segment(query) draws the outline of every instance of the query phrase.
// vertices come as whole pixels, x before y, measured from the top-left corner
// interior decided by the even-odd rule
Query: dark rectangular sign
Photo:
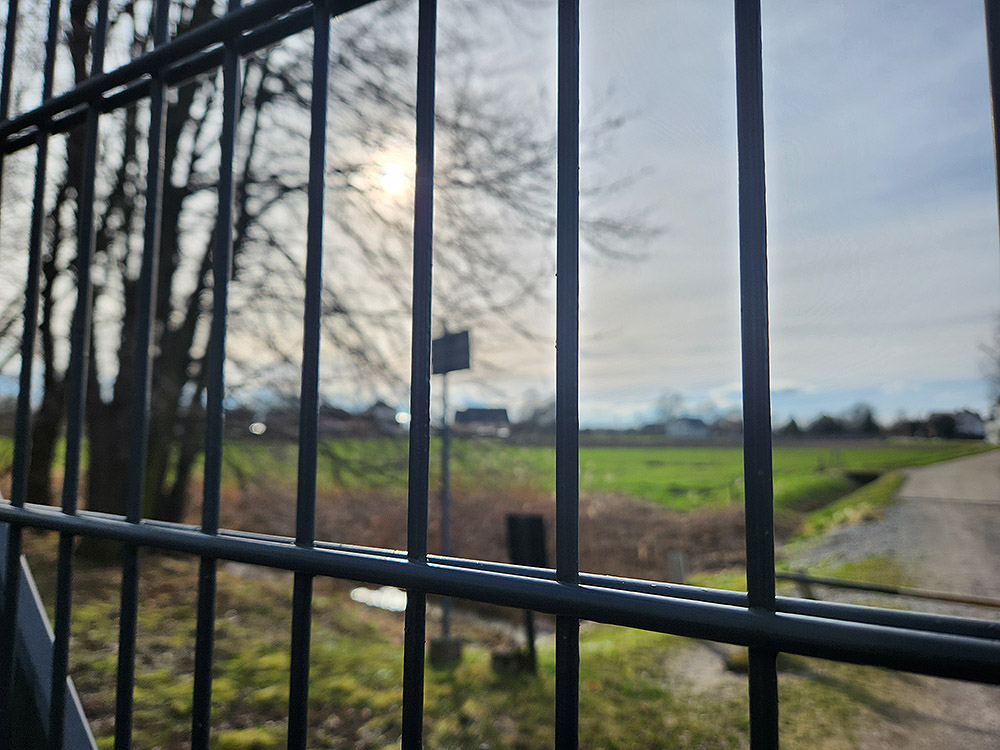
[[[534,514],[507,514],[507,532],[508,550],[510,561],[514,564],[542,568],[548,567],[546,551],[544,518],[540,515]]]
[[[432,342],[432,374],[441,374],[470,368],[470,345],[469,330],[453,333],[447,333]]]

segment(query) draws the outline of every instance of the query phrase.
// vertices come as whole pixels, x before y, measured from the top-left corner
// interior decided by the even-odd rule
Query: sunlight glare
[[[407,183],[406,176],[402,167],[397,164],[387,164],[382,174],[381,179],[382,188],[389,194],[397,194],[401,192],[405,189]]]

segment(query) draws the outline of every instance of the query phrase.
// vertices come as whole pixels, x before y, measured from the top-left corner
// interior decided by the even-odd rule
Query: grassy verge
[[[803,519],[796,535],[797,539],[808,539],[827,533],[838,526],[870,520],[880,519],[886,507],[892,502],[895,495],[905,478],[901,472],[891,472],[868,484],[863,486],[831,503],[810,513]]]
[[[894,558],[878,555],[874,555],[863,559],[835,565],[820,565],[809,571],[813,574],[851,580],[894,586],[913,586],[913,580],[899,562]],[[900,606],[900,600],[892,599],[893,606]],[[886,601],[883,596],[882,601]]]

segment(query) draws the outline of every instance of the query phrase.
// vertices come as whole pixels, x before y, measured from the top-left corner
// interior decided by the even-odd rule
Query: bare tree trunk
[[[191,466],[185,466],[185,456],[199,432],[200,422],[191,418],[200,410],[200,400],[203,387],[200,368],[196,391],[191,400],[185,425],[180,425],[183,391],[186,384],[191,382],[191,349],[199,320],[203,314],[201,298],[205,291],[211,267],[211,257],[206,248],[201,265],[198,284],[188,297],[184,320],[178,328],[165,332],[162,339],[160,353],[155,362],[153,401],[150,425],[150,437],[146,499],[150,516],[160,520],[181,521],[185,511]],[[167,480],[172,460],[175,468],[173,484],[167,489]],[[194,443],[196,456],[201,444],[197,439]],[[184,441],[178,451],[177,439]],[[210,236],[208,246],[213,241]]]
[[[41,313],[39,330],[41,339],[43,388],[41,403],[34,417],[32,426],[31,449],[27,483],[28,502],[53,505],[51,477],[62,423],[65,398],[65,383],[54,362],[54,338],[52,330],[53,294],[53,285],[58,272],[56,264],[56,251],[60,240],[59,221],[53,221],[56,228],[52,241],[50,253],[43,263],[43,284],[40,295]],[[57,217],[65,195],[65,190],[60,190],[53,214]]]
[[[88,406],[88,434],[87,509],[116,514],[124,514],[126,506],[126,479],[128,472],[131,444],[127,439],[129,424],[129,410],[126,403],[115,401],[106,404],[98,402]]]
[[[87,508],[92,510],[122,515],[126,512],[128,467],[132,442],[128,438],[130,426],[130,405],[133,392],[133,372],[136,306],[135,294],[128,294],[130,283],[126,275],[125,265],[116,255],[116,247],[122,242],[121,258],[127,258],[129,237],[134,233],[135,203],[127,198],[127,184],[131,181],[130,173],[137,172],[136,157],[137,126],[136,121],[136,107],[127,108],[122,133],[124,147],[122,156],[100,225],[96,233],[95,256],[102,260],[108,276],[117,271],[125,291],[122,326],[117,344],[119,369],[109,399],[105,401],[98,369],[97,350],[103,344],[99,339],[100,330],[94,330],[90,340],[90,366],[88,376],[86,421],[89,440],[87,479]],[[96,300],[104,289],[95,289]]]
[[[35,415],[32,430],[32,445],[27,482],[27,502],[51,505],[53,501],[51,478],[62,423],[65,388],[63,379],[51,379],[46,384],[42,402]]]
[[[159,495],[154,517],[161,518],[166,520],[183,521],[188,504],[190,483],[195,461],[203,449],[203,422],[204,410],[201,403],[205,385],[204,359],[201,364],[197,390],[186,412],[172,484],[168,489],[165,485]]]
[[[55,334],[53,330],[54,298],[54,286],[59,273],[58,252],[64,237],[65,228],[62,221],[62,214],[68,202],[69,193],[75,187],[78,170],[69,167],[57,194],[50,216],[52,231],[48,253],[43,260],[40,294],[40,313],[39,330],[41,347],[43,388],[41,403],[32,422],[31,447],[27,483],[28,502],[53,505],[52,476],[65,408],[65,380],[55,363]],[[71,133],[67,143],[67,152],[71,157],[83,148],[78,135]]]
[[[60,272],[57,262],[58,251],[63,239],[62,213],[69,200],[70,193],[79,195],[83,149],[83,132],[78,128],[68,133],[66,171],[50,216],[53,228],[48,255],[43,259],[40,295],[40,316],[39,331],[41,340],[43,388],[42,401],[33,419],[27,489],[29,502],[53,504],[51,478],[64,415],[65,385],[63,374],[57,370],[55,359],[55,335],[53,330],[54,286]],[[70,5],[71,29],[67,38],[76,81],[86,78],[86,60],[89,47],[90,34],[86,22],[90,0],[73,0]]]

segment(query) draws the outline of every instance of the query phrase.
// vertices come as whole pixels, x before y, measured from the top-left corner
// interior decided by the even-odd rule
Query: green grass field
[[[743,501],[742,450],[739,446],[638,445],[632,446],[598,447],[583,445],[580,450],[580,487],[582,493],[613,492],[648,500],[670,509],[683,511]],[[853,487],[844,474],[856,471],[881,473],[908,466],[919,466],[989,450],[993,446],[971,441],[899,440],[870,440],[775,445],[773,452],[775,510],[809,510],[847,493]],[[555,457],[553,447],[518,445],[498,439],[457,440],[453,442],[452,480],[455,487],[528,487],[545,492],[555,492]],[[406,488],[407,444],[403,438],[349,438],[320,442],[318,480],[320,492],[361,489],[403,494]],[[297,459],[297,446],[252,439],[228,440],[224,446],[224,480],[237,485],[264,480],[273,485],[294,488]],[[431,484],[436,487],[440,480],[440,440],[434,439],[431,446]],[[9,474],[12,451],[10,438],[0,438],[0,470]]]
[[[682,511],[742,501],[742,448],[724,445],[704,447],[672,446],[580,447],[580,484],[582,493],[619,492]],[[855,471],[880,473],[907,466],[918,466],[988,450],[986,444],[969,441],[901,441],[877,440],[865,442],[849,441],[776,446],[772,455],[776,508],[804,511],[844,494],[852,488],[844,473]],[[456,440],[453,446],[453,483],[457,486],[531,486],[547,492],[554,491],[555,459],[552,447],[517,445],[500,440]],[[386,491],[404,491],[406,483],[406,441],[389,439],[349,439],[320,445],[319,484],[325,490],[379,487]],[[274,481],[293,483],[296,464],[295,446],[242,440],[227,443],[225,450],[225,475],[231,480],[262,476]],[[431,483],[439,483],[440,441],[432,442]]]

